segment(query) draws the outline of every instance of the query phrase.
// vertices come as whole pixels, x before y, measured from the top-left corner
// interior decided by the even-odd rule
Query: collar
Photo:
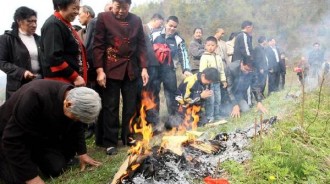
[[[54,16],[61,20],[62,22],[71,27],[71,23],[63,18],[61,14],[59,12],[55,11],[54,14]]]

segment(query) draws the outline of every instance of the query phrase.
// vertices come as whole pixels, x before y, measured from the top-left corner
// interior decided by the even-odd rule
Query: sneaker
[[[214,118],[209,118],[207,121],[207,123],[213,123],[214,122]]]
[[[115,147],[109,147],[107,148],[106,149],[106,154],[109,155],[115,155],[119,152],[117,152],[117,148]]]
[[[133,138],[132,137],[128,137],[127,145],[130,146],[135,146],[137,141]]]

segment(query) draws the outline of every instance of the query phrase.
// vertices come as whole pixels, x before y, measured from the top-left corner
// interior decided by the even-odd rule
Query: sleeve
[[[35,177],[38,175],[38,169],[31,159],[31,153],[25,144],[26,133],[33,134],[35,131],[36,126],[34,121],[39,118],[39,114],[41,109],[37,95],[35,94],[27,94],[22,96],[14,110],[12,118],[8,122],[4,130],[2,140],[3,154],[7,157],[8,161],[13,167],[13,171],[16,175],[20,181],[26,181]]]
[[[105,58],[106,42],[106,33],[104,21],[104,13],[99,13],[97,17],[97,21],[95,27],[95,32],[93,46],[93,59],[94,57],[93,63],[95,68],[103,68],[104,58]]]
[[[87,60],[89,62],[91,69],[94,66],[92,60],[93,62],[93,43],[95,31],[95,27],[96,19],[92,19],[92,20],[88,25],[87,29],[86,30],[86,38],[84,44],[86,46]]]
[[[63,58],[64,52],[65,43],[64,43],[67,38],[65,36],[62,29],[61,28],[54,20],[53,23],[49,24],[45,26],[42,32],[42,38],[43,36],[42,42],[44,49],[44,53],[46,65],[50,67],[50,70],[53,76],[63,77],[67,79],[72,82],[78,77],[78,73],[72,68],[69,65],[67,61]]]
[[[220,76],[220,81],[222,82],[226,82],[227,78],[226,80],[225,68],[221,58],[219,57],[218,56],[219,59],[220,71],[219,70]]]
[[[207,63],[207,57],[204,55],[202,55],[200,61],[199,72],[201,72],[208,67],[207,65],[208,61]]]
[[[24,77],[25,69],[18,66],[13,63],[10,58],[10,53],[9,51],[14,49],[13,47],[8,40],[6,35],[2,35],[1,37],[0,35],[0,69],[7,74],[7,75],[20,81],[22,81]]]
[[[184,41],[183,39],[179,45],[178,46],[179,58],[180,64],[181,62],[183,72],[188,71],[190,71],[191,68],[190,67],[187,51],[186,46]]]
[[[138,40],[137,38],[138,42],[137,53],[138,53],[139,63],[140,68],[147,68],[147,51],[145,35],[143,29],[143,27],[141,19],[139,17],[138,22]]]
[[[230,68],[228,68],[227,73],[227,87],[228,95],[233,105],[238,105],[238,103],[234,94],[234,80],[235,80],[233,72]]]
[[[74,122],[74,126],[73,127],[68,135],[69,137],[71,137],[66,140],[71,141],[70,144],[74,147],[77,154],[78,155],[82,155],[87,153],[87,149],[86,144],[84,131],[85,133],[83,123],[80,123]]]
[[[205,50],[204,49],[200,49],[199,46],[199,44],[195,43],[197,42],[192,41],[189,46],[189,51],[190,53],[194,58],[195,59],[197,60],[200,59]]]
[[[194,85],[196,81],[192,80],[188,80],[190,81],[187,81],[185,92],[184,99],[185,102],[189,104],[198,102],[198,100],[199,102],[201,98],[200,96],[200,92],[196,92],[199,90],[195,89],[195,85]]]
[[[244,33],[243,33],[239,35],[238,34],[237,38],[239,51],[243,57],[246,61],[251,61],[251,52],[249,52],[253,49],[249,48],[248,38],[246,34]],[[235,44],[236,46],[236,43]]]

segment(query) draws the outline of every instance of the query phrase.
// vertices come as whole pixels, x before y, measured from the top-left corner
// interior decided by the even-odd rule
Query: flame
[[[185,107],[185,111],[184,118],[183,122],[177,127],[171,128],[173,129],[167,132],[166,132],[164,137],[163,137],[160,149],[165,148],[163,149],[168,149],[172,151],[177,154],[181,155],[183,153],[182,146],[185,142],[195,141],[196,140],[196,136],[191,133],[187,132],[187,130],[191,130],[195,131],[197,129],[197,125],[200,119],[198,113],[201,109],[201,106],[193,105]],[[180,106],[179,109],[184,114],[184,110],[182,106]],[[160,153],[160,150],[158,150],[158,153]]]
[[[152,137],[153,133],[152,125],[147,123],[146,118],[146,111],[147,111],[156,107],[156,103],[155,105],[154,100],[150,92],[144,91],[142,93],[142,98],[140,112],[140,117],[138,121],[133,126],[133,121],[134,117],[130,120],[130,125],[132,132],[141,134],[143,138],[142,140],[137,142],[136,145],[131,147],[129,151],[129,153],[134,154],[145,154],[149,152],[150,148],[150,141]]]

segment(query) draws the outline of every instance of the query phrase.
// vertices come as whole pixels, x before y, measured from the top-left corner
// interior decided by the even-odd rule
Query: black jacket
[[[86,153],[86,146],[84,136],[83,123],[75,122],[64,115],[63,110],[64,95],[67,90],[74,87],[69,84],[51,80],[42,80],[35,80],[23,86],[7,101],[0,108],[0,152],[1,156],[6,158],[11,165],[16,176],[19,181],[25,181],[33,178],[38,175],[38,167],[32,160],[31,155],[36,151],[48,148],[62,150],[64,146],[66,151],[69,149],[74,153],[81,155]]]
[[[268,46],[266,49],[267,56],[268,60],[269,72],[273,73],[277,73],[280,72],[280,67],[279,62],[277,62],[275,53],[272,48]],[[280,58],[280,53],[278,49],[279,48],[276,48],[278,56],[279,60]]]
[[[257,46],[256,46],[254,50],[254,54],[253,59],[254,59],[254,63],[258,71],[263,70],[265,71],[263,72],[267,72],[268,70],[268,63],[266,53],[266,48],[260,45],[259,45]]]
[[[251,90],[256,98],[257,102],[259,102],[263,99],[261,94],[259,85],[257,72],[254,71],[247,74],[245,74],[241,71],[240,66],[241,61],[234,61],[228,65],[226,76],[227,76],[227,81],[228,85],[227,90],[231,101],[234,105],[238,105],[239,101],[243,99],[246,100],[247,90],[249,86],[251,86]]]
[[[30,55],[28,50],[18,35],[18,30],[14,30],[10,31],[6,31],[3,35],[0,36],[0,69],[6,73],[7,75],[6,98],[7,99],[18,89],[24,84],[31,80],[24,80],[24,74],[26,70],[32,71],[31,64],[31,60]],[[38,61],[41,62],[40,45],[40,37],[34,33],[34,37],[38,48]]]
[[[251,36],[244,32],[240,32],[237,36],[235,40],[234,50],[233,57],[232,61],[236,61],[238,60],[246,62],[251,62],[252,60],[252,54],[253,50],[252,43],[252,36]]]
[[[50,78],[71,83],[81,74],[79,63],[80,61],[80,54],[79,45],[73,36],[70,30],[67,25],[62,22],[53,15],[51,15],[45,22],[41,29],[41,49],[43,57],[42,63],[44,75],[45,78]]]

